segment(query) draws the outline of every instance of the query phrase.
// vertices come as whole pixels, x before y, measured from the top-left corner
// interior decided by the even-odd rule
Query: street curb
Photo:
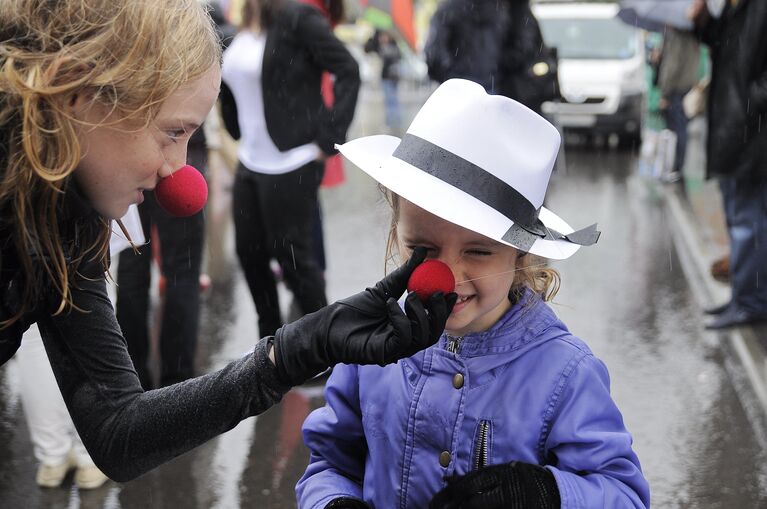
[[[767,446],[767,378],[767,352],[758,339],[752,327],[742,326],[723,331],[702,331],[712,339],[712,343],[719,345],[725,354],[725,366],[737,388],[744,407],[752,423],[758,431],[757,435],[763,446]],[[659,185],[659,190],[669,214],[673,240],[685,275],[701,307],[714,305],[726,301],[729,297],[729,291],[720,283],[713,279],[709,271],[710,259],[706,256],[707,250],[700,233],[700,228],[692,212],[678,191],[671,187]]]

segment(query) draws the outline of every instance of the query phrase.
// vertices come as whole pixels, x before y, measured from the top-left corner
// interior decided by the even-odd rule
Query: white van
[[[646,62],[643,32],[624,23],[616,17],[619,7],[616,3],[540,2],[531,6],[539,22],[545,43],[558,49],[559,61],[559,77],[562,101],[544,103],[542,110],[546,115],[553,116],[564,129],[605,134],[617,133],[622,144],[627,145],[640,142],[647,95]]]

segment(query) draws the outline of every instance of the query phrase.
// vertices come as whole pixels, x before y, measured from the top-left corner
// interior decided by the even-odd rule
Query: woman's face
[[[508,295],[514,280],[514,271],[518,254],[517,250],[442,219],[401,198],[397,227],[399,248],[404,257],[409,257],[413,248],[419,246],[427,247],[427,257],[440,260],[450,267],[455,278],[458,300],[446,324],[446,330],[450,335],[462,336],[468,333],[488,330],[511,306]]]
[[[191,135],[203,122],[218,96],[220,81],[220,70],[218,65],[214,65],[205,74],[181,87],[166,99],[155,118],[147,127],[133,128],[123,123],[113,123],[115,119],[105,106],[92,101],[84,94],[77,95],[72,102],[74,116],[85,123],[80,129],[79,134],[83,155],[74,175],[80,187],[96,211],[106,218],[115,219],[122,217],[130,205],[143,202],[143,191],[154,189],[158,181],[186,164],[187,143]]]

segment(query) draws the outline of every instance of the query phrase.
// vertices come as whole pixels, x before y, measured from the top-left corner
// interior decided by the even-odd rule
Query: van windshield
[[[580,59],[628,59],[634,56],[637,50],[637,38],[635,34],[635,29],[625,24],[616,18],[600,19],[579,18],[575,19],[551,18],[538,18],[546,45],[557,47],[559,58]]]

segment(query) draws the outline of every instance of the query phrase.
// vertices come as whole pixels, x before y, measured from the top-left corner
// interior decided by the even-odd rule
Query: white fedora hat
[[[469,80],[451,79],[439,86],[421,108],[402,139],[385,135],[367,136],[336,146],[343,155],[386,188],[438,217],[520,250],[552,259],[564,259],[575,253],[581,245],[591,245],[599,239],[595,224],[576,232],[566,222],[542,205],[560,143],[559,133],[551,124],[530,109],[507,97],[487,94],[483,87]]]

